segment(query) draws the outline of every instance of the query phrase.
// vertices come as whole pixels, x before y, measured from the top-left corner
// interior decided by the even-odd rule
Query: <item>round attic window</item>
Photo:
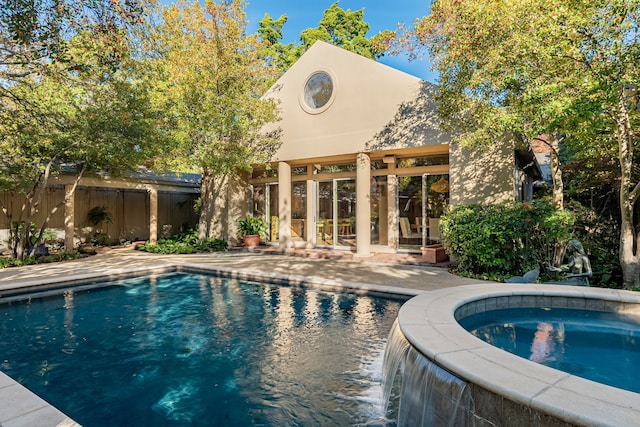
[[[302,103],[305,110],[311,113],[318,113],[323,111],[330,106],[334,92],[334,84],[330,75],[324,71],[319,71],[311,75],[307,80],[304,87]]]

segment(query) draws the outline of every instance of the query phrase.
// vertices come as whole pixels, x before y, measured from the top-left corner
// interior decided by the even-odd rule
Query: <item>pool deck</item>
[[[0,270],[0,296],[3,291],[63,281],[85,281],[98,278],[172,267],[198,267],[226,272],[242,273],[248,276],[265,276],[278,280],[300,280],[309,283],[332,283],[345,288],[362,287],[412,296],[423,292],[482,282],[478,280],[459,277],[450,273],[442,267],[413,264],[415,259],[406,255],[386,254],[371,258],[327,259],[277,254],[269,252],[253,252],[233,251],[222,253],[179,255],[165,255],[145,253],[128,249],[115,249],[85,259],[48,264],[9,268]],[[339,251],[326,251],[331,257],[340,257]]]
[[[332,289],[344,289],[393,295],[414,296],[424,292],[471,284],[477,284],[483,281],[459,277],[448,272],[446,268],[426,265],[417,257],[406,254],[382,254],[366,258],[358,258],[345,251],[309,251],[280,254],[269,249],[257,252],[233,251],[222,253],[182,255],[162,255],[140,252],[129,249],[113,249],[85,259],[48,264],[9,268],[0,270],[0,302],[4,293],[18,290],[29,291],[60,282],[74,284],[154,271],[165,271],[172,268],[218,272],[233,277],[250,279],[263,277],[275,281],[300,283]],[[4,374],[0,373],[0,427],[78,426],[73,420]]]

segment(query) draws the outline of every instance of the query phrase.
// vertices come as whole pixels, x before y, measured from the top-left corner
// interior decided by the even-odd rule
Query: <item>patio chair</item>
[[[406,239],[413,238],[421,238],[423,234],[419,233],[413,232],[411,230],[409,219],[406,217],[400,217],[400,226],[402,237]]]

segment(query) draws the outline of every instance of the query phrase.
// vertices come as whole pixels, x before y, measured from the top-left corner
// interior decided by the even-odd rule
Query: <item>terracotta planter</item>
[[[426,262],[435,264],[448,261],[448,257],[442,244],[435,244],[437,245],[432,245],[421,247],[422,255]]]
[[[260,236],[258,235],[244,235],[243,238],[243,243],[245,247],[254,247],[259,246],[260,240]]]

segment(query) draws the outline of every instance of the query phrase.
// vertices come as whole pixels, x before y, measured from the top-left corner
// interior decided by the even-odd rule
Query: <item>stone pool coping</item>
[[[551,285],[499,284],[483,284],[462,286],[428,292],[411,299],[402,306],[398,316],[400,328],[409,342],[432,361],[462,379],[473,383],[489,391],[573,425],[602,426],[636,425],[640,419],[640,394],[608,386],[559,371],[530,361],[494,347],[467,332],[456,320],[456,311],[463,306],[464,313],[458,313],[458,318],[488,309],[531,306],[541,303],[551,304],[552,298],[556,299],[552,306],[565,306],[571,308],[597,309],[594,304],[606,310],[618,305],[627,311],[635,304],[640,304],[640,295],[633,292],[609,289],[575,287]]]
[[[424,292],[420,290],[353,282],[349,282],[290,274],[270,273],[218,266],[210,266],[183,262],[174,264],[162,263],[144,266],[133,266],[129,268],[112,269],[107,273],[77,273],[54,278],[22,280],[17,283],[0,284],[0,304],[24,299],[26,295],[35,297],[59,294],[61,289],[73,288],[79,289],[92,287],[94,283],[152,274],[163,274],[175,272],[202,273],[233,279],[251,281],[261,281],[297,287],[307,287],[330,291],[344,291],[362,294],[370,294],[407,299]],[[0,371],[0,427],[46,427],[50,426],[63,427],[74,427],[80,425],[62,412],[5,374]]]

